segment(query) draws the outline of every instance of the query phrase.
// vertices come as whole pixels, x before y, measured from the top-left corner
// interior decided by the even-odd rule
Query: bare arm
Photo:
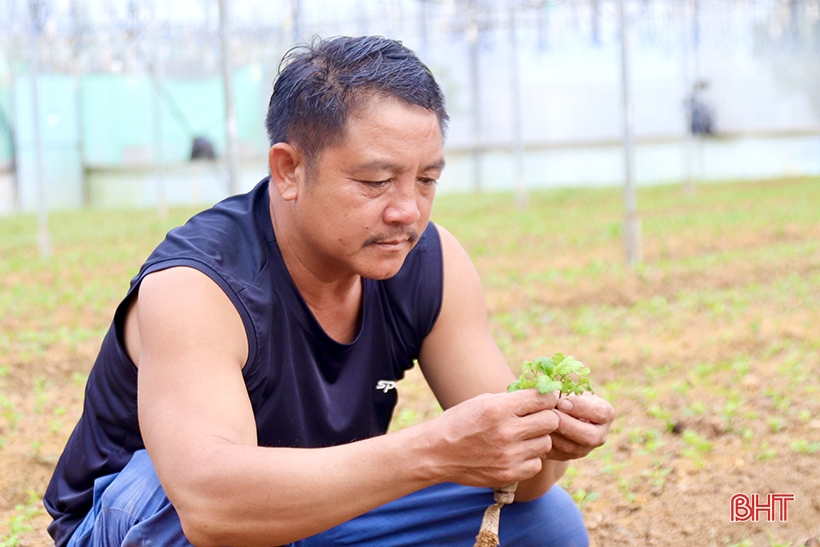
[[[449,232],[439,226],[444,258],[444,298],[441,313],[435,327],[424,343],[420,360],[420,364],[427,380],[444,410],[483,393],[503,393],[514,378],[491,334],[483,291],[479,277],[466,252]],[[582,401],[576,401],[574,410],[554,411],[555,401],[538,412],[554,414],[560,418],[555,427],[544,434],[548,441],[546,451],[533,455],[531,474],[517,478],[520,482],[515,499],[523,501],[534,499],[548,490],[563,474],[567,468],[566,460],[582,457],[604,442],[614,414],[610,405],[598,397],[584,397]],[[499,483],[492,486],[502,486],[507,483]]]
[[[444,294],[441,313],[433,330],[425,340],[419,362],[428,383],[442,406],[445,410],[461,402],[485,393],[505,394],[507,385],[515,379],[491,334],[483,290],[478,274],[464,249],[446,229],[438,226],[444,259]],[[515,478],[520,482],[516,496],[519,500],[534,499],[547,491],[566,469],[566,464],[559,462],[545,462],[539,457],[550,451],[551,445],[550,430],[545,432],[547,448],[543,453],[533,455],[531,475]],[[551,413],[556,401],[552,400],[550,406],[542,411]],[[492,486],[505,486],[500,483]]]
[[[417,430],[333,448],[309,450],[257,447],[253,414],[241,373],[247,354],[247,343],[241,319],[226,295],[207,276],[188,268],[174,268],[146,276],[141,287],[135,316],[138,320],[139,351],[128,350],[139,355],[139,401],[140,423],[146,446],[168,496],[177,509],[186,535],[196,545],[280,545],[318,532],[436,481],[423,464],[427,458]]]
[[[555,398],[531,393],[477,398],[461,403],[430,422],[388,435],[335,447],[316,449],[258,448],[254,419],[241,372],[247,353],[247,343],[240,317],[226,295],[206,275],[189,268],[173,268],[146,276],[126,323],[128,350],[138,363],[140,425],[145,443],[166,493],[178,511],[185,536],[197,546],[236,545],[279,545],[310,536],[418,489],[447,480],[487,487],[535,474],[541,466],[537,456],[550,449],[547,433],[559,425],[554,412],[540,412],[555,405]]]

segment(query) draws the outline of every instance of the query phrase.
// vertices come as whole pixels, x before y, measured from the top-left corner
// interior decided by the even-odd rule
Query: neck
[[[354,272],[340,272],[319,260],[299,238],[298,233],[292,229],[293,223],[281,222],[283,214],[277,215],[275,207],[271,204],[271,217],[278,246],[286,267],[302,297],[325,332],[336,341],[347,343],[354,339],[358,330],[362,295],[362,277]]]

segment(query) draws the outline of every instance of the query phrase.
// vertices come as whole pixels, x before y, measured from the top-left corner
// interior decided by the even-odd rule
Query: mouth
[[[371,245],[378,248],[390,251],[395,251],[399,250],[405,246],[409,241],[409,239],[403,239],[399,240],[393,240],[381,241],[373,242]]]
[[[409,232],[398,236],[392,236],[377,235],[370,238],[366,241],[363,247],[373,246],[384,250],[395,251],[402,249],[408,244],[413,245],[418,238],[418,235],[414,232]]]

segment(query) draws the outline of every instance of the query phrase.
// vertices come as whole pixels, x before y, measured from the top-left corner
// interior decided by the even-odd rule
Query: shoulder
[[[439,315],[442,305],[444,277],[442,242],[436,226],[431,221],[414,247],[407,256],[399,272],[391,278],[376,282],[379,287],[379,291],[403,332],[413,338],[415,346],[420,346],[422,340],[429,334]]]
[[[483,291],[479,275],[467,251],[452,233],[442,226],[437,225],[441,249],[444,291],[444,305],[457,304],[463,303],[464,299],[480,301],[483,306]]]
[[[440,242],[441,252],[443,261],[445,265],[460,266],[472,266],[472,262],[468,254],[462,245],[452,233],[444,227],[440,225],[435,225]]]
[[[387,281],[389,286],[398,286],[403,293],[407,293],[409,288],[420,292],[418,294],[434,298],[437,307],[440,308],[446,292],[452,292],[465,282],[468,284],[464,288],[470,291],[481,287],[478,274],[467,252],[452,233],[444,227],[430,222],[415,248],[409,253],[404,265],[397,275]]]
[[[275,245],[267,207],[267,181],[263,180],[251,192],[231,197],[195,215],[183,225],[170,231],[148,258],[132,281],[129,290],[115,312],[115,322],[127,340],[133,341],[139,308],[144,312],[155,309],[163,320],[207,320],[210,316],[233,322],[238,317],[248,335],[240,341],[249,360],[255,356],[254,320],[244,296],[246,288],[255,283],[268,260],[268,245]],[[131,343],[128,353],[138,358],[139,335],[136,344]],[[265,214],[268,225],[266,231]]]
[[[512,374],[491,334],[487,308],[480,276],[466,250],[450,232],[439,226],[443,261],[443,286],[441,310],[433,328],[425,340],[419,360],[424,375],[442,407],[446,409],[483,393],[502,392],[512,379]]]
[[[391,286],[397,285],[406,287],[410,284],[425,283],[437,286],[441,284],[443,254],[441,238],[437,226],[430,222],[414,247],[408,254],[399,272],[392,278],[385,280],[386,285]]]
[[[484,296],[479,275],[467,252],[454,235],[444,227],[431,222],[417,245],[409,255],[401,271],[389,281],[400,299],[422,306],[428,320],[424,335],[429,334],[434,325],[440,324],[442,315],[449,315],[448,310],[452,308],[460,308],[467,304],[471,307],[484,307]]]
[[[257,281],[260,273],[268,263],[271,249],[275,244],[268,208],[267,193],[267,184],[264,179],[251,192],[231,197],[193,216],[182,226],[172,229],[150,255],[132,281],[126,300],[141,286],[147,276],[173,268],[181,268],[183,272],[166,276],[169,282],[179,277],[193,274],[188,269],[196,270],[220,287],[241,311],[243,306],[241,295],[245,289]]]
[[[230,281],[235,280],[241,285],[243,277],[253,279],[267,259],[268,243],[274,239],[267,205],[267,185],[264,180],[250,192],[228,198],[212,207],[193,216],[184,225],[171,230],[146,261],[143,270],[155,270],[170,266],[169,261],[180,261],[179,265],[188,265],[195,268],[201,263],[223,275]],[[187,260],[188,264],[180,263]]]
[[[242,320],[238,311],[227,295],[212,279],[195,269],[187,267],[173,267],[146,275],[129,307],[125,328],[127,350],[134,363],[139,366],[146,339],[152,341],[166,353],[173,354],[185,348],[213,353],[216,349],[232,357],[231,361],[242,367],[248,360],[248,342]]]

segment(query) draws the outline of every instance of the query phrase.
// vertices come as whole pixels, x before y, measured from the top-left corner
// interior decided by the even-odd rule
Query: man
[[[268,114],[270,176],[247,195],[232,197],[170,232],[133,280],[89,377],[84,412],[55,471],[44,502],[55,520],[49,529],[58,545],[234,545],[471,545],[494,488],[518,481],[517,503],[505,508],[501,537],[507,545],[584,545],[588,540],[580,514],[567,494],[553,484],[564,472],[567,460],[582,457],[603,443],[614,414],[610,405],[594,395],[561,400],[531,391],[504,393],[513,376],[491,336],[480,280],[465,251],[447,231],[428,222],[437,180],[444,166],[443,135],[447,119],[441,91],[426,67],[400,43],[377,37],[341,38],[320,42],[292,55],[276,81]],[[395,384],[416,359],[444,412],[430,422],[385,434],[396,399]]]

